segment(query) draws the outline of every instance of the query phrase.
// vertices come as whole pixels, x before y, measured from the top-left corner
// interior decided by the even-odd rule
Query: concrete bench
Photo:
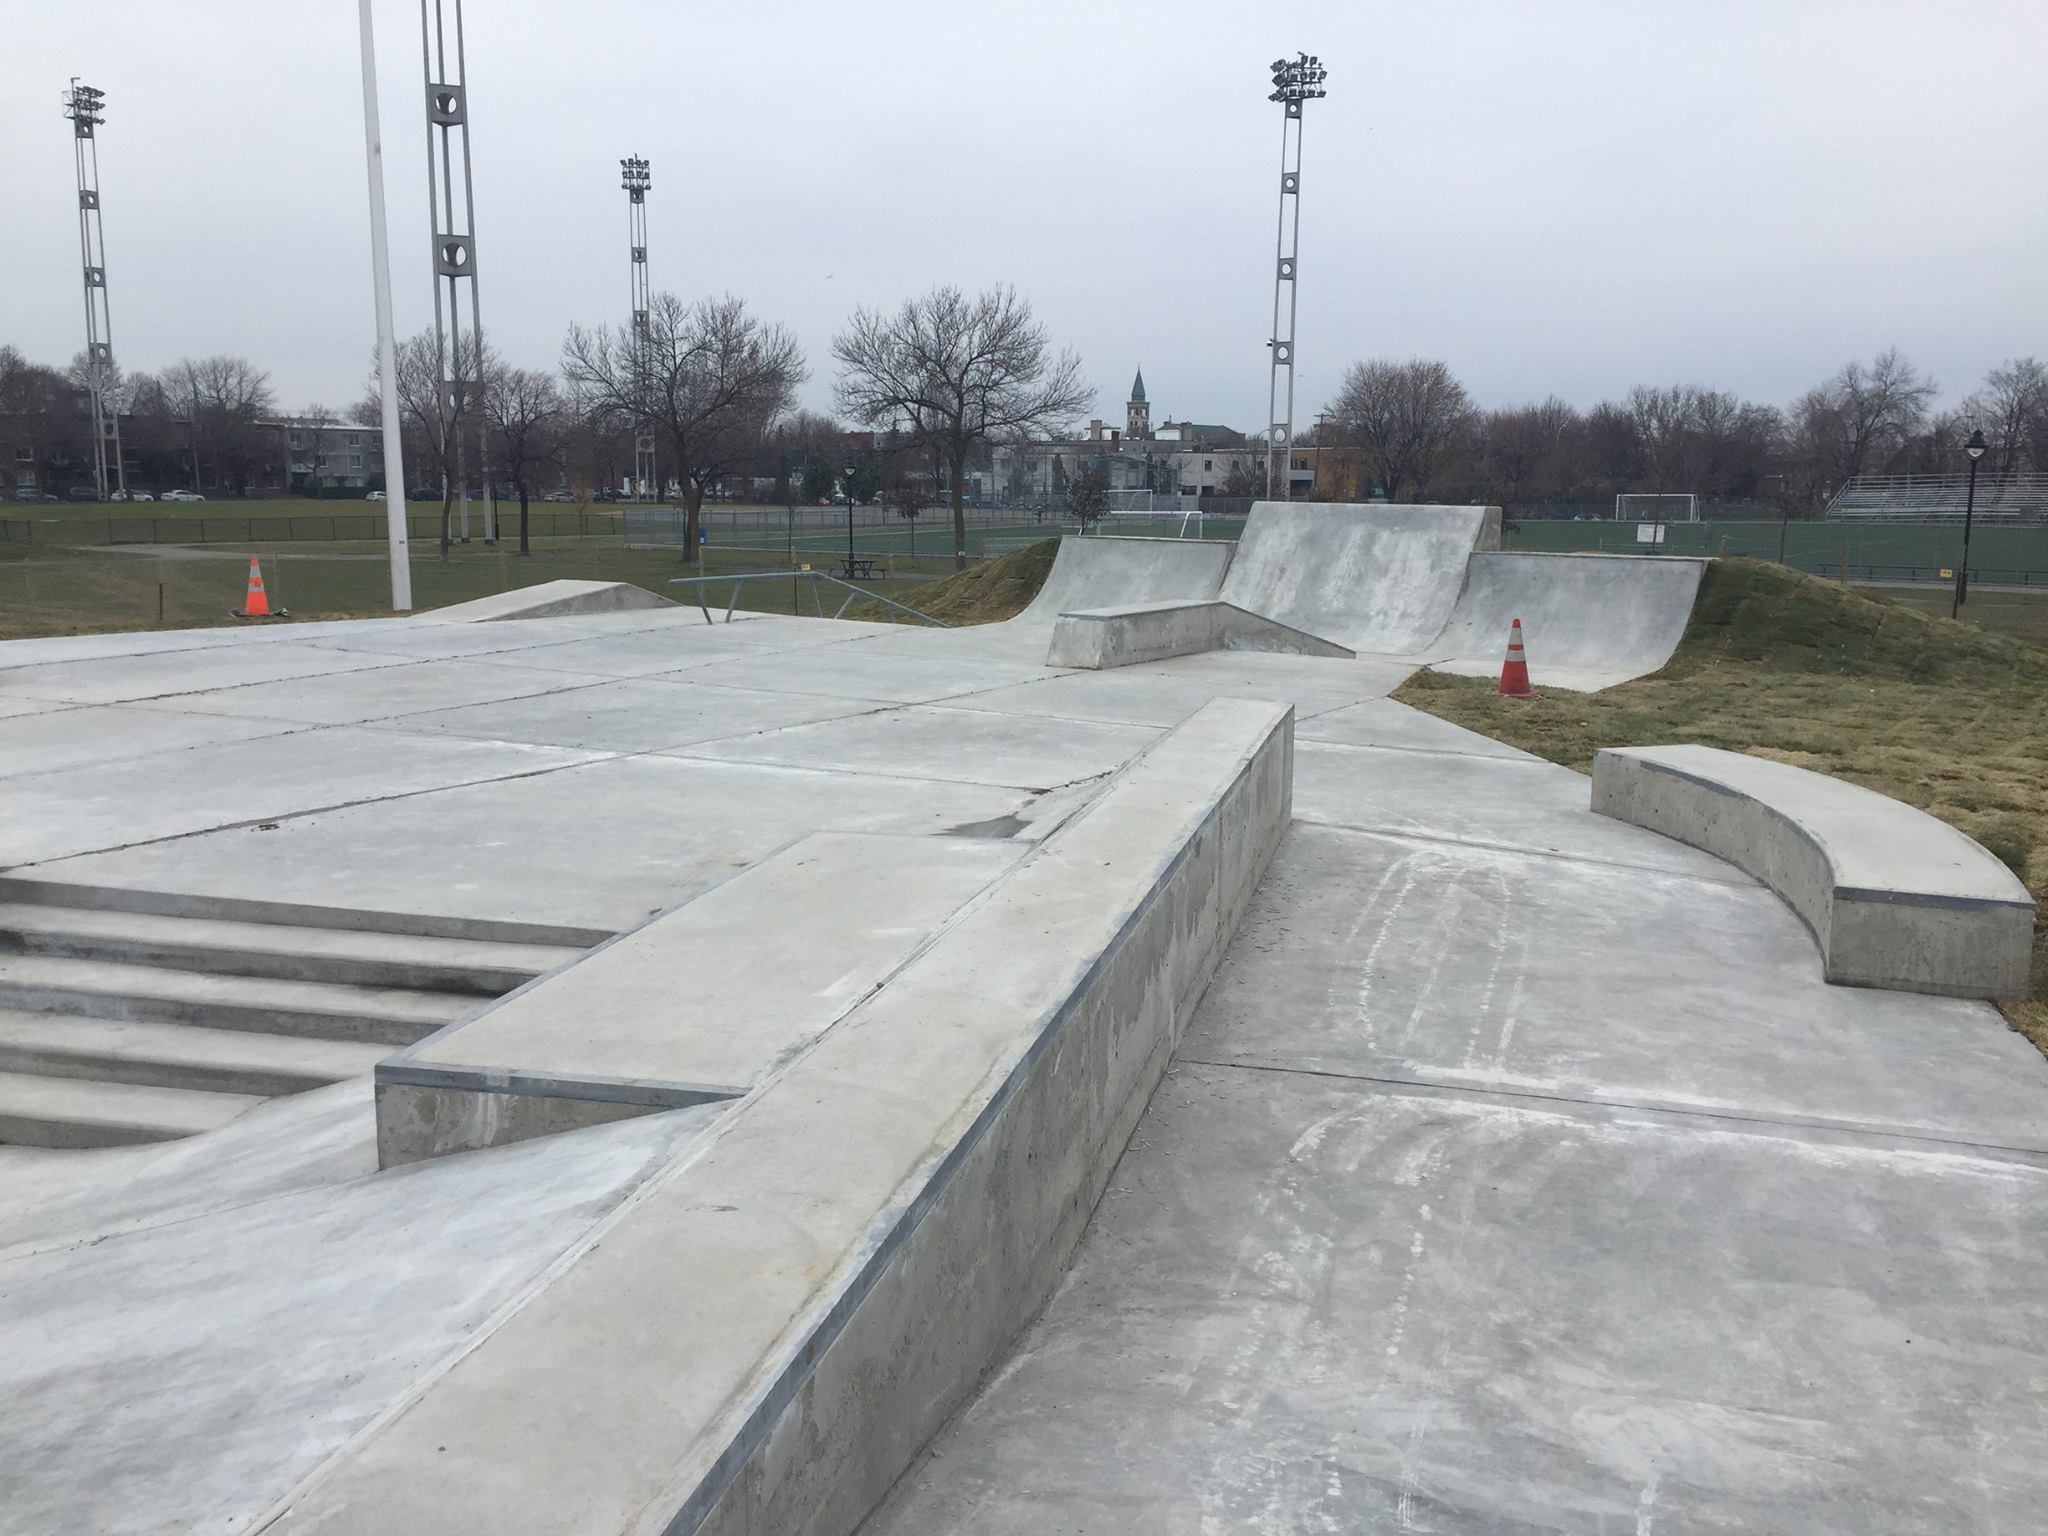
[[[1827,982],[1977,998],[2025,996],[2028,986],[2035,906],[2026,888],[2008,868],[1976,842],[1930,815],[1854,784],[1748,755],[1699,746],[1602,749],[1594,758],[1592,809],[1656,831],[1724,858],[1766,884],[1793,908],[1816,938]]]
[[[1048,665],[1088,669],[1112,668],[1219,650],[1246,650],[1352,659],[1354,651],[1220,600],[1140,604],[1063,612],[1057,616],[1047,656]]]

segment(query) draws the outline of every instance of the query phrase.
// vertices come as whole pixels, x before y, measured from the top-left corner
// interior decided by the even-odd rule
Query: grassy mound
[[[2048,651],[1948,620],[1903,602],[1753,560],[1729,559],[1710,564],[1688,629],[1671,662],[1659,673],[1593,695],[1554,691],[1540,701],[1501,700],[1490,681],[1419,672],[1394,698],[1578,770],[1588,771],[1596,747],[1690,742],[1743,751],[1847,779],[1924,809],[1970,834],[2027,881],[2044,913],[2048,906]],[[2037,925],[2031,999],[2005,1008],[2014,1025],[2048,1051],[2048,931]]]
[[[909,605],[948,624],[958,626],[998,622],[1015,616],[1029,604],[1043,585],[1057,552],[1058,538],[1051,538],[977,564],[942,579],[920,585],[901,599]],[[845,616],[850,619],[886,620],[889,616],[879,605],[856,603]]]

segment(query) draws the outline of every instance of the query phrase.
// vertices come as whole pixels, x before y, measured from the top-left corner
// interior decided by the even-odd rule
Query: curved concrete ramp
[[[1035,598],[1011,623],[1051,626],[1062,612],[1174,601],[1200,601],[1215,598],[1231,563],[1233,546],[1229,542],[1091,535],[1062,537],[1053,567]]]
[[[1406,655],[1429,650],[1451,616],[1471,554],[1498,546],[1500,515],[1498,508],[1435,505],[1260,503],[1255,502],[1220,594],[1229,603],[1360,652]]]
[[[1657,671],[1670,659],[1686,627],[1706,564],[1705,560],[1650,556],[1485,552],[1472,554],[1454,610],[1439,635],[1416,652],[1438,670],[1464,675],[1491,675],[1500,671],[1511,621],[1522,620],[1528,662],[1535,685],[1590,692]]]

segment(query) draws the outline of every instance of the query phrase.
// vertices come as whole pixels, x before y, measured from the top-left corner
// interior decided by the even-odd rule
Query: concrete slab
[[[1044,663],[1015,661],[980,655],[873,652],[866,642],[805,649],[801,665],[793,666],[780,655],[757,655],[690,668],[690,680],[733,687],[817,694],[898,703],[934,702],[1055,675]]]
[[[223,745],[189,748],[170,757],[130,758],[9,779],[10,816],[0,826],[0,866],[30,865],[232,826],[251,829],[239,844],[244,862],[229,894],[245,895],[268,884],[284,851],[246,841],[273,835],[253,830],[259,824],[330,808],[415,794],[456,784],[537,774],[592,760],[597,754],[560,748],[468,741],[445,736],[420,736],[397,742],[392,732],[339,726]],[[321,871],[306,871],[317,886]]]
[[[1294,657],[1213,653],[1152,664],[1142,668],[1066,673],[1045,680],[985,690],[950,701],[955,707],[1025,715],[1167,727],[1214,697],[1260,698],[1293,704],[1299,719],[1385,695],[1415,670],[1406,664]]]
[[[889,707],[845,718],[754,733],[678,749],[676,754],[701,759],[855,771],[1036,789],[1040,792],[1107,774],[1148,746],[1159,734],[1151,728],[1066,720],[1053,721],[938,706]]]
[[[1376,699],[1319,714],[1300,725],[1297,738],[1341,745],[1364,746],[1443,752],[1517,760],[1537,760],[1531,754],[1390,699]]]
[[[989,786],[646,756],[590,762],[559,772],[492,780],[284,819],[270,832],[247,825],[45,864],[36,873],[50,879],[199,895],[246,896],[256,869],[271,900],[463,918],[623,929],[726,878],[805,834],[820,830],[977,835],[1070,812],[1072,800]],[[381,757],[403,764],[408,758],[387,732],[364,730],[359,735],[383,744]],[[549,751],[432,738],[449,746],[486,747],[486,754]]]
[[[0,719],[9,719],[29,715],[47,713],[74,707],[60,702],[14,697],[0,696]]]
[[[1619,835],[1640,832],[1592,812],[1587,777],[1546,762],[1461,754],[1433,754],[1301,740],[1296,754],[1296,817],[1301,820],[1617,863],[1749,885],[1750,877],[1718,859],[1658,835]]]
[[[388,665],[388,659],[349,654],[308,644],[229,645],[207,649],[201,662],[182,651],[6,666],[0,673],[0,693],[66,703],[116,703],[171,696],[203,689],[322,675]],[[0,652],[0,666],[6,663],[5,652]]]
[[[393,665],[316,677],[192,692],[138,706],[148,710],[174,710],[189,716],[245,717],[251,720],[339,725],[395,719],[458,705],[544,694],[604,682],[605,677],[473,660],[449,660]]]
[[[139,704],[77,707],[51,706],[56,711],[11,718],[0,734],[0,777],[44,772],[100,762],[178,752],[187,748],[282,734],[295,728],[290,722],[275,720],[237,720],[169,711]]]
[[[515,656],[499,658],[524,667],[619,678],[698,671],[709,664],[778,652],[787,647],[759,637],[746,638],[746,624],[704,626],[701,620],[691,625],[674,625],[628,634],[578,639],[564,637],[556,643],[524,649]],[[827,646],[840,642],[841,636],[809,636],[810,645]],[[784,635],[785,642],[798,638]]]
[[[864,1536],[1040,1536],[1047,1531],[1433,1531],[1448,1536],[1620,1531],[1968,1532],[2029,1529],[2048,1495],[2040,1448],[2048,1313],[2036,1283],[2048,1238],[2019,1215],[2048,1197],[2048,1170],[1990,1158],[1751,1131],[1689,1116],[1668,1119],[1477,1095],[1401,1092],[1344,1078],[1184,1066],[1163,1083],[1060,1293],[971,1406],[862,1529]]]
[[[418,1385],[433,1379],[619,1201],[715,1119],[716,1110],[687,1110],[582,1132],[549,1144],[296,1189],[290,1199],[255,1200],[193,1220],[161,1220],[111,1233],[85,1227],[66,1245],[10,1258],[0,1336],[0,1530],[20,1534],[83,1529],[112,1536],[179,1530],[246,1530],[260,1523],[273,1502]],[[367,1084],[351,1091],[366,1116]]]
[[[1804,928],[1768,890],[1575,858],[1536,857],[1465,845],[1383,837],[1297,823],[1183,1047],[1189,1059],[1582,1100],[1657,1105],[1745,1120],[1762,1118],[2048,1151],[2048,1062],[1982,1004],[1840,989],[1821,982]]]
[[[698,685],[661,676],[570,687],[524,698],[409,715],[395,724],[407,732],[436,732],[481,739],[588,747],[615,752],[654,751],[867,712],[887,707],[871,701]]]

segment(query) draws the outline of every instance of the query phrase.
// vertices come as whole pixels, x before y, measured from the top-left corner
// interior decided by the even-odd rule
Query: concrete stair
[[[160,1141],[211,1130],[263,1100],[365,1075],[393,1048],[411,1044],[582,953],[591,936],[585,932],[420,919],[384,914],[340,913],[247,901],[224,903],[9,879],[0,888],[0,1143],[72,1149]]]

